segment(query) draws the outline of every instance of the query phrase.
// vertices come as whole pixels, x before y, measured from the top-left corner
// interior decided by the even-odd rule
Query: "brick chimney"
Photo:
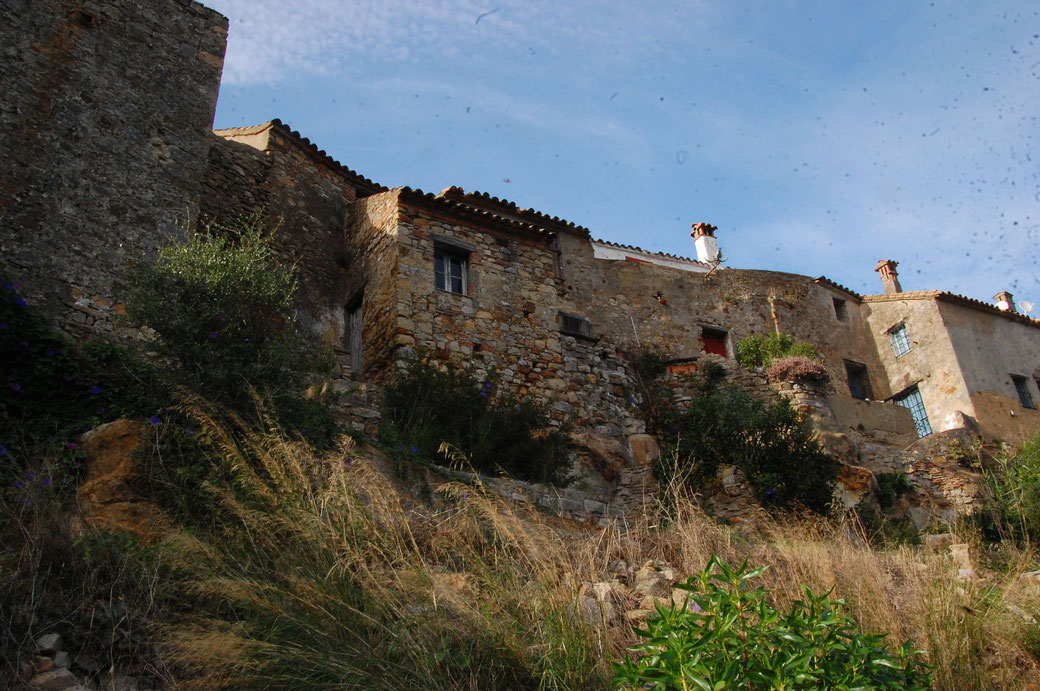
[[[896,268],[898,264],[895,260],[880,260],[874,269],[880,273],[881,278],[883,285],[885,294],[891,294],[903,292],[898,279]]]
[[[696,250],[697,260],[701,262],[713,262],[721,256],[716,238],[714,234],[718,227],[702,222],[692,224],[692,231],[690,235],[694,240]]]
[[[1013,313],[1017,313],[1017,311],[1012,294],[1007,291],[1002,291],[993,296],[997,307],[1001,310]]]

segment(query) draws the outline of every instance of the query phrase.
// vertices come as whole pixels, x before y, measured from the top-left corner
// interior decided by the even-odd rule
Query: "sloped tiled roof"
[[[276,118],[267,122],[252,126],[214,130],[217,134],[225,138],[234,138],[240,136],[251,136],[260,134],[269,129],[273,129],[327,166],[341,175],[354,187],[358,190],[359,196],[366,196],[387,190],[388,188],[371,180],[342,164],[301,134],[284,123],[280,119]]]
[[[557,235],[555,231],[538,224],[526,222],[498,214],[488,210],[447,197],[426,192],[410,187],[394,188],[399,191],[402,200],[486,226],[511,231],[521,231],[551,239]]]
[[[590,232],[588,228],[560,218],[556,216],[552,216],[530,208],[520,208],[514,202],[496,197],[482,192],[466,192],[458,187],[449,187],[441,192],[439,196],[477,207],[497,212],[501,216],[514,216],[525,222],[561,232],[573,234],[589,238]]]
[[[814,279],[815,283],[824,285],[852,297],[857,301],[862,301],[863,296],[855,291],[822,275]]]
[[[986,302],[965,296],[944,291],[912,291],[887,294],[868,295],[862,296],[862,301],[868,303],[878,303],[905,300],[936,299],[958,304],[993,314],[1034,327],[1040,328],[1040,320],[1034,319],[1023,314],[1000,309],[994,305]]]

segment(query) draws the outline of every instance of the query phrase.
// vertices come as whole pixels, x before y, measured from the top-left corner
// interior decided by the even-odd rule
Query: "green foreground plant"
[[[748,583],[763,574],[767,568],[750,569],[746,561],[735,570],[713,555],[705,569],[677,587],[689,593],[686,607],[661,607],[646,623],[646,630],[636,630],[647,641],[631,649],[637,656],[616,665],[615,687],[718,690],[735,688],[762,689],[929,689],[932,674],[908,640],[893,654],[884,646],[884,635],[863,634],[854,620],[844,612],[845,600],[830,600],[830,593],[815,595],[807,586],[802,586],[803,597],[782,614],[768,603],[766,590]]]
[[[796,342],[791,334],[780,332],[767,335],[756,334],[743,339],[737,343],[738,360],[742,366],[748,368],[768,366],[778,359],[793,356],[800,356],[813,360],[818,359],[818,354],[810,342],[802,341]]]

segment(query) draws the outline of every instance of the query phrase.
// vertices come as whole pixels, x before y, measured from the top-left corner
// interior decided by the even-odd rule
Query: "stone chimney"
[[[1017,311],[1012,294],[1007,291],[1002,291],[993,296],[997,307],[1001,310],[1013,313],[1017,313]]]
[[[721,256],[717,241],[714,234],[718,227],[703,222],[692,224],[692,231],[690,235],[694,238],[694,242],[696,250],[697,260],[701,262],[714,262]]]
[[[901,293],[902,289],[898,279],[896,268],[898,264],[895,260],[888,260],[880,260],[874,270],[879,272],[883,285],[885,294]]]

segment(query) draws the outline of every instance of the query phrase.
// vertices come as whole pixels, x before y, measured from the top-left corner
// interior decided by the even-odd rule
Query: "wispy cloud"
[[[296,0],[290,4],[279,0],[203,0],[208,5],[230,17],[231,38],[225,65],[225,82],[232,84],[274,83],[301,72],[319,74],[340,71],[354,72],[359,56],[366,61],[420,59],[423,55],[480,57],[490,51],[497,55],[511,51],[566,50],[610,56],[637,47],[643,51],[674,49],[681,30],[697,17],[698,3],[668,3],[653,5],[608,2],[572,3],[549,0],[383,0]]]

